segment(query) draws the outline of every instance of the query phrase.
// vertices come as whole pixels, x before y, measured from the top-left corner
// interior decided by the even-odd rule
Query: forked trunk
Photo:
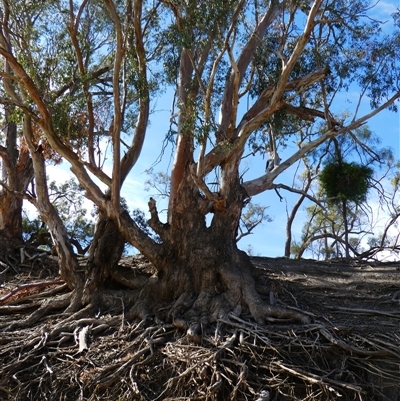
[[[227,319],[230,313],[237,315],[245,313],[261,324],[268,316],[285,317],[307,322],[307,317],[299,313],[290,311],[268,304],[256,290],[256,271],[248,256],[237,248],[235,237],[241,211],[247,196],[236,180],[231,181],[223,201],[214,203],[212,223],[207,225],[202,204],[205,200],[203,195],[193,190],[188,178],[186,190],[179,191],[179,197],[172,222],[165,225],[159,233],[163,240],[159,253],[151,257],[158,274],[151,277],[143,288],[130,314],[141,318],[156,317],[164,321],[172,321],[178,326],[188,330],[188,334],[196,338],[203,326],[221,319]]]
[[[2,181],[8,186],[3,188],[0,185],[0,237],[22,241],[22,208],[23,200],[21,195],[25,192],[29,184],[33,178],[33,167],[29,152],[22,140],[17,150],[17,131],[15,123],[8,122],[6,132],[7,151],[3,158]],[[6,109],[6,116],[8,114]]]

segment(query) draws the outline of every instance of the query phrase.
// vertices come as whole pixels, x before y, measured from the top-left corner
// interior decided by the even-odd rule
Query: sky
[[[161,162],[155,165],[161,150],[161,145],[169,125],[171,98],[168,91],[165,95],[158,98],[150,118],[150,126],[140,159],[131,172],[123,186],[122,195],[126,200],[130,209],[139,208],[147,213],[147,204],[149,197],[156,195],[155,191],[146,192],[144,182],[148,177],[146,171],[154,164],[154,172],[161,171],[165,172],[171,167],[173,158],[170,147],[166,149]],[[251,254],[274,257],[284,256],[285,228],[287,216],[297,199],[298,196],[281,191],[282,201],[274,191],[268,191],[253,198],[253,202],[261,205],[268,206],[268,213],[273,222],[262,224],[255,229],[252,234],[243,238],[238,244],[241,249],[246,250],[251,249]],[[368,127],[382,139],[382,146],[388,146],[392,148],[395,158],[400,160],[400,115],[386,110],[368,121]],[[48,166],[47,171],[49,178],[64,181],[71,176],[68,165],[65,161],[61,166]],[[255,177],[262,174],[265,168],[265,161],[260,157],[250,157],[246,159],[246,165],[253,171],[246,179]],[[342,103],[338,107],[339,111],[355,109],[358,99],[357,88],[352,88],[342,99]],[[400,3],[396,0],[388,0],[379,2],[377,18],[390,15]],[[293,239],[300,239],[301,230],[307,217],[303,206],[299,211],[293,227]],[[293,182],[296,166],[293,166],[275,180],[275,184],[282,183],[290,186]],[[166,207],[166,203],[159,199],[158,204],[159,212]],[[367,103],[363,103],[361,112],[368,112],[369,107]],[[296,149],[295,145],[289,143],[287,153]],[[161,218],[166,218],[166,214],[161,214]],[[283,160],[285,155],[280,155]],[[387,29],[391,29],[388,24]]]

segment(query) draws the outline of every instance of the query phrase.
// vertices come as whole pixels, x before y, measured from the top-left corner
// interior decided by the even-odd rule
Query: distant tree
[[[328,143],[324,153],[320,154],[318,166],[325,160],[325,166],[313,176],[320,179],[315,195],[308,194],[308,199],[313,199],[318,202],[307,207],[307,220],[303,229],[301,241],[292,244],[291,251],[296,257],[301,257],[306,250],[312,251],[315,256],[324,258],[339,257],[350,257],[350,253],[357,257],[362,254],[361,240],[373,231],[373,221],[367,216],[373,212],[368,208],[367,193],[369,189],[373,190],[377,197],[383,195],[381,184],[373,178],[372,166],[379,170],[382,176],[393,170],[393,158],[390,149],[379,148],[379,140],[368,128],[364,127],[347,138],[341,138],[340,142],[335,139]],[[344,157],[353,161],[349,163],[344,161]],[[378,210],[373,210],[376,215]]]
[[[343,221],[343,211],[341,205],[330,203],[323,206],[313,204],[306,208],[307,215],[307,219],[302,231],[301,241],[292,243],[291,253],[299,260],[307,250],[316,259],[323,259],[342,258],[346,256],[346,249],[353,256],[357,256],[362,253],[361,240],[366,234],[371,233],[368,229],[369,227],[365,219],[365,211],[356,206],[348,208],[346,222]]]
[[[71,243],[74,247],[77,253],[83,255],[87,252],[92,241],[94,229],[94,211],[90,217],[88,210],[84,206],[85,199],[83,188],[72,178],[64,183],[50,182],[49,187],[49,199],[57,211],[66,228]],[[39,216],[31,219],[27,215],[23,220],[23,234],[26,243],[35,246],[40,246],[49,251],[53,246],[50,233],[48,231],[44,222]]]
[[[383,214],[387,216],[385,223],[380,225],[381,227],[379,232],[368,238],[368,243],[369,247],[359,256],[367,259],[372,258],[382,257],[382,251],[386,251],[391,256],[400,256],[400,232],[399,228],[400,220],[400,198],[399,194],[400,186],[400,172],[399,174],[400,163],[396,163],[394,167],[390,179],[391,189],[383,188],[380,194],[380,204]]]

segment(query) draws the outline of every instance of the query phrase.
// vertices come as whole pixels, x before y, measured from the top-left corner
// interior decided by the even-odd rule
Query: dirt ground
[[[258,284],[267,302],[304,312],[313,321],[306,325],[270,318],[266,325],[258,325],[244,316],[231,315],[211,327],[205,327],[201,341],[194,343],[172,325],[151,321],[128,321],[123,313],[115,314],[111,311],[99,311],[95,316],[86,316],[84,311],[74,315],[63,314],[63,304],[69,293],[57,274],[57,261],[44,254],[22,264],[9,259],[0,263],[0,400],[252,400],[256,401],[289,400],[400,400],[400,263],[320,262],[309,260],[296,261],[283,258],[253,257],[253,262],[259,270]],[[142,258],[128,257],[120,262],[125,269],[151,269]],[[36,322],[31,317],[49,303],[45,315]]]

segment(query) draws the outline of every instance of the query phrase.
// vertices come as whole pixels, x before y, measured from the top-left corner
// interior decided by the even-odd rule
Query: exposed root
[[[0,384],[1,400],[49,399],[56,394],[61,399],[102,400],[189,400],[287,400],[292,399],[329,401],[338,400],[397,400],[400,393],[398,370],[400,337],[389,342],[383,335],[365,336],[355,332],[349,335],[348,330],[317,324],[305,326],[261,326],[231,315],[228,320],[221,320],[204,334],[200,342],[191,342],[186,335],[178,334],[174,325],[158,325],[143,321],[130,324],[122,316],[63,320],[54,325],[47,323],[25,331],[4,331],[1,336],[0,365]],[[85,346],[80,348],[79,333],[86,331]]]
[[[7,303],[12,303],[10,302],[16,303],[16,299],[17,300],[21,298],[23,299],[19,302],[24,302],[29,299],[31,299],[35,296],[29,295],[31,296],[25,294],[30,294],[35,291],[44,288],[56,285],[63,284],[58,287],[56,291],[52,291],[51,294],[55,293],[64,289],[66,289],[66,285],[63,280],[53,280],[51,281],[44,281],[21,285],[11,291],[6,295],[0,298],[0,305],[3,305]],[[43,297],[43,294],[39,295]]]
[[[9,329],[14,330],[22,328],[31,326],[38,322],[42,318],[47,315],[56,310],[64,309],[70,304],[70,300],[71,296],[69,292],[68,294],[63,294],[55,298],[46,299],[42,301],[41,306],[25,319],[23,320],[16,321],[10,325]]]
[[[287,322],[298,322],[302,324],[307,324],[311,322],[311,314],[302,313],[301,308],[286,308],[275,304],[273,293],[269,292],[267,297],[259,293],[256,288],[254,268],[246,254],[246,259],[239,256],[237,262],[234,258],[230,263],[223,263],[216,269],[212,265],[193,268],[196,277],[190,276],[191,269],[184,266],[177,265],[168,272],[159,277],[155,275],[149,278],[134,305],[129,312],[129,318],[138,318],[144,320],[151,318],[157,321],[169,323],[174,322],[177,328],[187,330],[187,335],[194,341],[201,339],[202,332],[207,325],[214,323],[221,319],[225,319],[229,314],[242,315],[253,319],[260,324],[283,319]]]
[[[352,294],[346,285],[346,301],[356,299],[357,305],[337,304],[342,298],[332,298],[332,304],[326,304],[330,298],[316,286],[309,293],[301,280],[299,287],[278,288],[268,304],[251,285],[247,288],[234,282],[235,276],[221,276],[219,284],[211,291],[207,287],[199,294],[184,292],[172,302],[164,304],[165,309],[156,312],[170,324],[156,319],[133,320],[129,313],[132,304],[139,305],[137,291],[104,291],[101,304],[90,304],[75,313],[60,313],[71,300],[72,292],[52,299],[53,307],[46,302],[25,320],[26,312],[22,310],[0,315],[0,399],[14,401],[57,399],[62,400],[205,400],[231,400],[272,401],[301,400],[320,401],[353,400],[396,401],[400,399],[398,374],[400,355],[399,314],[392,300],[394,287],[388,284],[386,292],[377,287],[374,275],[370,303],[360,303],[365,300],[359,286]],[[6,307],[25,307],[40,302],[39,294],[25,295]],[[305,316],[314,322],[301,325],[294,323]],[[255,321],[252,315],[259,314],[264,321]],[[280,284],[284,287],[288,283],[286,275]],[[344,292],[342,281],[337,287]]]

